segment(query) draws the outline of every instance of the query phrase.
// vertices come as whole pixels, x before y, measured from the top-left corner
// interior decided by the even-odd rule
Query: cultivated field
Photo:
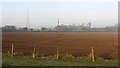
[[[3,33],[2,39],[3,53],[6,53],[11,50],[11,44],[14,44],[14,51],[21,54],[26,55],[31,55],[33,51],[33,47],[35,44],[36,48],[36,52],[37,56],[46,56],[55,55],[57,51],[58,49],[59,51],[60,56],[66,55],[65,54],[67,53],[72,54],[74,56],[86,56],[90,53],[90,49],[92,45],[94,48],[95,56],[104,57],[102,58],[109,59],[117,59],[118,57],[118,33],[112,32],[5,32],[7,33]]]

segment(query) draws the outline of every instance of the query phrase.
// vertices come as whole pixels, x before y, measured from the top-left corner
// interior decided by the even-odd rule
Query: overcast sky
[[[96,27],[109,26],[114,25],[118,23],[118,0],[84,0],[33,0],[21,0],[18,2],[14,0],[11,0],[11,2],[6,0],[4,0],[1,7],[0,5],[0,8],[3,10],[0,10],[0,14],[2,17],[2,25],[14,25],[18,27],[24,27],[26,24],[27,8],[29,8],[29,14],[30,24],[32,28],[40,28],[41,26],[52,27],[56,26],[57,24],[57,18],[60,18],[60,24],[70,25],[75,24],[84,24],[82,23],[88,24],[86,23],[90,22],[92,23],[92,27]]]

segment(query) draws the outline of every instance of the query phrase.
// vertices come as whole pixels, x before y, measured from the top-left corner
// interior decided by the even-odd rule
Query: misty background
[[[118,23],[118,5],[117,1],[113,0],[107,1],[106,0],[100,1],[92,0],[90,3],[88,0],[82,1],[84,0],[74,0],[76,1],[71,0],[67,2],[62,0],[60,3],[59,0],[50,2],[48,2],[45,0],[47,2],[6,2],[2,3],[2,22],[2,26],[9,25],[14,25],[18,27],[25,27],[26,25],[27,13],[27,9],[29,9],[29,16],[30,26],[31,28],[35,28],[48,27],[53,27],[57,25],[57,18],[60,18],[60,24],[63,25],[80,25],[85,24],[86,26],[88,22],[90,22],[92,23],[91,27],[97,27],[112,26]]]

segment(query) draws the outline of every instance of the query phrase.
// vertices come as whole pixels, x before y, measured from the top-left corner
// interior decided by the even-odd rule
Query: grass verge
[[[97,61],[93,63],[94,62],[88,62],[85,57],[79,57],[75,58],[72,60],[66,59],[62,59],[62,58],[58,60],[54,59],[42,59],[38,57],[39,58],[33,59],[31,58],[33,57],[27,56],[16,56],[12,57],[5,55],[1,56],[3,57],[2,60],[2,66],[118,66],[118,61],[116,60],[104,60],[99,58],[99,60],[97,60]]]

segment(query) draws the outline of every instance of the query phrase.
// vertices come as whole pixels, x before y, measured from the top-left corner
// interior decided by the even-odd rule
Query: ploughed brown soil
[[[14,45],[14,51],[25,55],[31,55],[33,50],[33,47],[35,44],[36,48],[36,52],[38,56],[46,56],[55,55],[57,51],[58,49],[61,56],[66,54],[67,53],[71,54],[75,56],[80,56],[87,55],[91,52],[90,51],[91,46],[94,47],[95,56],[99,56],[104,58],[107,59],[117,59],[118,57],[118,33],[116,32],[6,32],[2,34],[2,43],[3,53],[6,53],[11,50],[11,46],[12,42]]]

